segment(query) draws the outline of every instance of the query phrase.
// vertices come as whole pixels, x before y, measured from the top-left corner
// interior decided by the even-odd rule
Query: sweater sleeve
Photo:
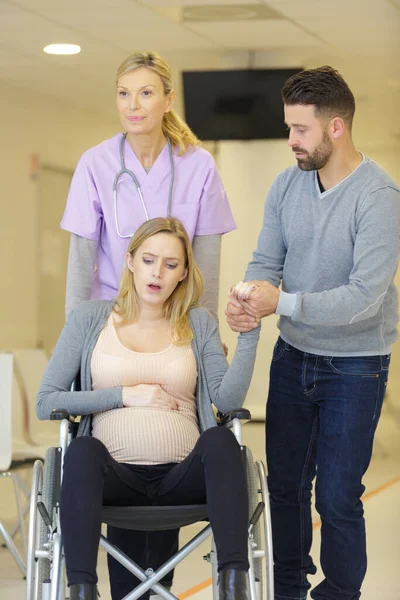
[[[90,329],[92,314],[88,308],[88,303],[83,303],[71,312],[56,345],[48,364],[38,392],[36,408],[37,417],[42,420],[49,419],[51,411],[55,409],[66,409],[71,415],[86,415],[122,407],[122,387],[89,391],[70,391],[72,385],[80,371],[82,356]]]
[[[196,262],[203,276],[204,282],[204,292],[200,303],[217,317],[218,313],[219,280],[220,270],[221,246],[221,235],[215,235],[195,236],[193,240],[193,250]]]
[[[279,176],[274,182],[270,190],[265,204],[263,224],[258,240],[257,246],[252,259],[248,266],[245,277],[245,281],[256,280],[268,281],[278,288],[281,282],[286,254],[286,246],[284,240],[278,207],[279,189]]]
[[[80,303],[90,299],[94,281],[96,260],[98,244],[97,240],[90,240],[72,233],[70,237],[70,242],[67,272],[66,293],[66,301],[65,312],[67,317],[71,310]]]
[[[395,188],[388,186],[372,192],[361,206],[357,220],[357,227],[353,258],[353,266],[347,284],[336,288],[316,293],[307,293],[297,292],[295,305],[292,319],[308,325],[319,325],[338,326],[355,323],[372,317],[379,311],[389,286],[393,279],[398,264],[400,249],[400,194]]]
[[[238,337],[237,346],[231,364],[229,365],[223,350],[216,321],[209,313],[206,337],[202,352],[202,361],[204,368],[204,375],[212,403],[223,413],[240,408],[244,403],[251,381],[253,373],[261,327],[260,326],[246,333],[240,333]]]

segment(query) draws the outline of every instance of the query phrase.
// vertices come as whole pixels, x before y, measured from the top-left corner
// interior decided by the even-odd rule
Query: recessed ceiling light
[[[50,44],[43,48],[44,52],[49,54],[64,55],[69,55],[76,54],[80,53],[81,49],[80,45],[70,44]]]

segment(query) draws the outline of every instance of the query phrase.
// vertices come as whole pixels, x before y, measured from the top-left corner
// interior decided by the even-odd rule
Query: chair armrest
[[[56,420],[60,421],[64,419],[67,419],[70,423],[74,423],[75,421],[75,417],[69,413],[66,409],[53,409],[51,413],[50,414],[50,420]]]
[[[72,438],[76,437],[78,429],[79,422],[75,420],[75,416],[70,414],[66,409],[53,409],[50,415],[50,420],[55,421],[61,421],[66,420],[68,423],[68,431],[71,437]]]
[[[241,408],[242,409],[237,409],[224,414],[218,412],[219,424],[225,426],[232,422],[234,419],[238,419],[241,421],[247,422],[251,420],[251,414],[249,410]]]

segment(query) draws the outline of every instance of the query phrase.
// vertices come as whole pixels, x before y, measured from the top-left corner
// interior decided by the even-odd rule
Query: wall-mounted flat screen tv
[[[201,140],[237,140],[276,139],[287,138],[287,131],[284,122],[283,106],[281,98],[281,89],[288,78],[302,69],[258,69],[211,71],[197,71],[183,72],[183,81],[185,112],[185,118],[189,126]]]

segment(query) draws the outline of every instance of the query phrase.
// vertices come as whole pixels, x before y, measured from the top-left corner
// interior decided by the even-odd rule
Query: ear
[[[167,107],[165,111],[166,113],[170,111],[173,107],[175,101],[176,95],[175,90],[171,90],[168,97],[168,102]]]
[[[184,273],[179,280],[180,283],[182,281],[187,277],[188,271],[187,267],[184,272]]]
[[[126,263],[129,270],[133,273],[134,273],[133,266],[133,259],[130,253],[127,253],[126,256]]]
[[[335,117],[330,121],[330,125],[331,135],[333,139],[337,139],[341,137],[342,136],[344,132],[346,127],[344,121],[341,117]]]

